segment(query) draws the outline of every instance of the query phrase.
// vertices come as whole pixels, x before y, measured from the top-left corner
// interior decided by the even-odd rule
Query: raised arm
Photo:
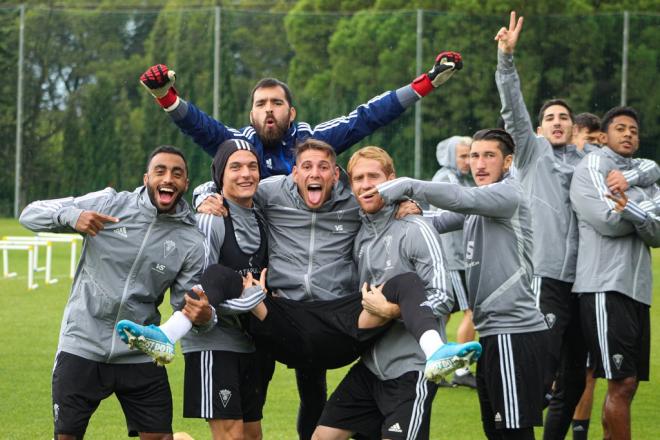
[[[509,180],[502,181],[494,184],[480,187],[463,187],[457,184],[421,181],[405,177],[392,180],[379,185],[374,191],[378,191],[387,204],[407,196],[411,198],[429,203],[439,208],[463,214],[475,214],[490,217],[508,218],[513,215],[519,204],[522,194],[516,184]]]
[[[35,232],[78,232],[94,236],[99,230],[103,229],[105,222],[118,222],[119,219],[103,213],[106,208],[116,196],[115,190],[111,188],[106,189],[79,197],[71,197],[33,202],[26,206],[20,215],[19,222],[28,229]]]
[[[534,160],[540,153],[541,144],[547,144],[546,148],[550,148],[549,144],[536,136],[531,120],[522,95],[520,80],[514,64],[513,56],[523,24],[523,16],[516,20],[516,13],[511,11],[509,27],[501,27],[494,39],[498,42],[498,63],[495,78],[501,102],[501,115],[505,124],[505,128],[512,136],[516,144],[515,165],[522,173]]]

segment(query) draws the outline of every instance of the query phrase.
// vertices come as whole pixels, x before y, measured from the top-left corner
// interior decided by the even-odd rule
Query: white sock
[[[469,367],[463,367],[465,368],[460,368],[456,370],[454,374],[458,376],[462,376],[467,374],[470,372]]]
[[[419,343],[426,356],[427,359],[431,357],[432,354],[444,345],[439,333],[435,330],[427,330],[420,336]]]
[[[192,326],[192,322],[180,311],[176,311],[167,321],[159,327],[172,343],[175,343],[191,330]]]

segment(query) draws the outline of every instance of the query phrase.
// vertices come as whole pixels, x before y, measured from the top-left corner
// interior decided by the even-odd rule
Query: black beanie
[[[253,144],[246,140],[242,139],[227,139],[218,148],[211,165],[213,180],[216,186],[218,192],[220,192],[222,188],[222,184],[225,168],[230,156],[237,151],[244,150],[252,152],[257,159],[258,164],[259,162],[259,157]],[[259,164],[259,171],[261,176],[261,168]]]
[[[209,303],[214,306],[229,299],[233,299],[239,297],[243,290],[243,280],[240,274],[234,270],[219,264],[212,264],[204,272],[201,277],[200,283],[209,300]]]

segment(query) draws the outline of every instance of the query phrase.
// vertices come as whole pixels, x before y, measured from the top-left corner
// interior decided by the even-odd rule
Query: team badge
[[[556,321],[556,315],[552,313],[548,313],[545,317],[548,327],[551,328],[553,327]]]
[[[229,389],[223,389],[219,391],[219,394],[223,407],[226,408],[229,401],[231,397],[232,393]]]
[[[165,257],[169,256],[176,247],[176,245],[174,241],[170,240],[166,240],[164,243],[164,257]]]
[[[614,354],[613,356],[612,354],[612,359],[617,369],[618,370],[622,369],[621,368],[624,357],[623,355],[619,354]]]

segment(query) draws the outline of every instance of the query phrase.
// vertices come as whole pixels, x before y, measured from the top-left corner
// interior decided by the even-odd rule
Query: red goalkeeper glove
[[[411,85],[415,92],[421,97],[425,96],[431,92],[435,88],[447,81],[456,71],[462,69],[463,65],[460,53],[451,51],[442,51],[437,57],[434,65],[429,72],[421,75],[414,80]]]
[[[174,71],[168,69],[168,67],[162,64],[157,64],[146,70],[140,77],[140,82],[156,99],[160,106],[166,109],[175,104],[178,98],[178,94],[176,90],[173,86],[175,81],[176,76]]]

